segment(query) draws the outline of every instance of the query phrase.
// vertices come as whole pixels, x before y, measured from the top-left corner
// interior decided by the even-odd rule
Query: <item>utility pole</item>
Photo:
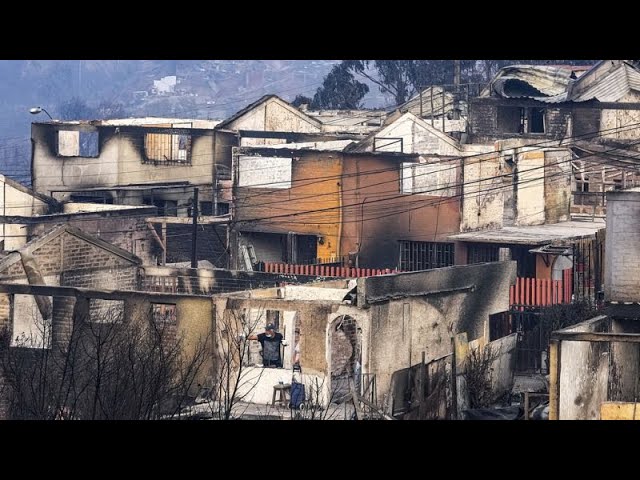
[[[198,187],[194,187],[194,195],[192,207],[192,238],[191,261],[191,268],[197,268],[197,256],[196,252],[197,244],[197,237],[198,215],[198,195],[199,191]]]
[[[461,73],[461,60],[454,60],[454,96],[453,115],[453,119],[460,119],[460,107],[459,103],[460,95]]]

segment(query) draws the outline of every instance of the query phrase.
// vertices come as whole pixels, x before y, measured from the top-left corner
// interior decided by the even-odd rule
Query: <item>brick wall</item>
[[[469,126],[470,124],[471,133],[475,136],[493,135],[497,129],[497,125],[496,121],[497,117],[497,109],[495,105],[486,103],[481,103],[472,101],[470,111]]]
[[[640,256],[640,192],[622,191],[607,193],[606,243],[605,248],[605,273],[604,277],[605,291],[605,301],[625,301],[636,302],[640,301],[640,270],[638,260]]]
[[[563,109],[547,109],[545,120],[545,124],[546,134],[555,138],[561,138],[567,135],[567,129],[571,115],[571,110],[565,108]]]
[[[574,111],[573,116],[573,136],[582,136],[588,134],[592,134],[600,130],[600,125],[601,109],[593,109],[579,108]],[[586,141],[591,140],[590,136],[582,139]]]
[[[39,267],[43,277],[56,278],[60,281],[53,284],[98,289],[110,289],[133,290],[138,289],[138,266],[106,250],[67,233],[64,233],[33,251],[33,255]],[[0,281],[11,283],[21,282],[26,283],[26,276],[21,262],[17,261],[0,274]],[[0,294],[0,330],[4,327],[11,328],[10,300],[8,295]],[[70,319],[72,308],[68,313],[63,306],[64,318]],[[56,302],[54,302],[54,317],[56,310]]]
[[[110,217],[96,218],[80,217],[69,221],[68,225],[75,227],[123,249],[141,258],[144,265],[157,265],[157,259],[161,257],[161,249],[148,226],[143,216],[137,217]],[[30,227],[30,237],[36,237],[52,229],[52,223],[41,223]]]
[[[498,133],[497,118],[498,106],[510,106],[517,107],[522,105],[517,100],[511,101],[492,98],[473,99],[470,106],[470,113],[469,124],[473,140],[479,142],[491,141],[492,139],[501,138],[516,137],[521,135],[514,133]],[[545,122],[545,132],[544,137],[563,138],[567,133],[567,129],[572,110],[565,108],[547,108],[543,103],[541,107],[546,109]],[[531,134],[526,137],[540,137],[541,135]],[[531,105],[526,102],[525,105]]]

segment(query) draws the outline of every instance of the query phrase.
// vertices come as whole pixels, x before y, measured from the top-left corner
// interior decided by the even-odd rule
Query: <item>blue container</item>
[[[291,385],[291,397],[290,401],[289,408],[294,409],[299,409],[302,404],[304,403],[305,399],[305,388],[304,384],[297,382],[293,381]]]

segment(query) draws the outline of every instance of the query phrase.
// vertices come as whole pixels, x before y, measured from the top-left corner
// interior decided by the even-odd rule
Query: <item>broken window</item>
[[[217,215],[226,215],[230,213],[229,203],[218,203],[217,207],[218,209]]]
[[[44,318],[42,314],[41,310],[38,306],[35,295],[17,295],[12,295],[13,299],[11,311],[13,322],[13,328],[11,342],[11,346],[29,348],[50,348],[52,333],[52,325],[51,316],[53,301],[53,296],[41,297],[42,300],[41,305],[48,313]]]
[[[239,156],[239,171],[238,186],[243,187],[249,187],[275,189],[286,189],[291,188],[292,168],[292,158],[270,157],[244,156]]]
[[[151,303],[152,311],[152,318],[154,322],[157,326],[162,326],[173,325],[177,324],[177,308],[175,304],[169,304]]]
[[[66,130],[58,130],[57,154],[60,156],[71,157],[95,157],[99,156],[99,139],[97,131],[90,132]]]
[[[574,205],[590,205],[594,203],[591,201],[593,197],[592,195],[588,195],[589,191],[589,183],[588,179],[583,180],[576,180],[576,190],[574,193]]]
[[[204,202],[200,202],[200,206],[199,213],[200,216],[212,216],[213,214],[213,203],[209,201],[202,201]]]
[[[498,246],[487,244],[489,245],[469,245],[468,249],[467,262],[468,265],[488,262],[495,262],[499,261],[499,252],[500,248]]]
[[[546,111],[544,108],[530,107],[499,106],[497,109],[497,128],[500,133],[545,133],[545,117]]]
[[[87,192],[75,193],[70,193],[70,199],[72,202],[85,203],[112,204],[113,204],[113,198],[109,192],[85,191]]]
[[[415,271],[446,267],[454,265],[454,243],[448,243],[409,241],[400,241],[400,258],[399,267],[401,271]]]
[[[529,133],[545,133],[545,109],[541,108],[529,108]]]
[[[511,247],[511,259],[517,261],[517,276],[521,277],[534,278],[536,275],[536,255],[529,252],[530,247]]]
[[[146,158],[151,161],[158,163],[168,163],[191,164],[191,136],[187,134],[161,134],[149,133],[145,135],[145,148]]]
[[[275,330],[278,331],[280,328],[280,324],[281,312],[277,310],[267,310],[266,313],[266,323],[268,324],[272,324],[275,326]]]

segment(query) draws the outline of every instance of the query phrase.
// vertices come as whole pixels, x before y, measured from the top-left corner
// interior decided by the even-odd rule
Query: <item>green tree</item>
[[[431,85],[452,85],[454,81],[454,60],[344,60],[333,68],[316,94],[313,100],[321,106],[328,104],[335,108],[355,108],[341,105],[354,104],[345,100],[345,96],[356,98],[359,105],[368,90],[367,86],[357,80],[356,75],[377,85],[381,92],[391,94],[397,106],[408,100],[422,89]],[[499,69],[511,64],[567,64],[572,65],[593,64],[595,60],[460,60],[461,83],[488,83]]]
[[[291,103],[294,107],[298,108],[302,105],[311,105],[313,101],[313,99],[304,95],[300,94],[298,94]]]
[[[333,67],[325,78],[323,83],[314,96],[311,107],[317,109],[356,109],[361,107],[362,100],[370,88],[365,84],[356,80],[353,74],[349,69],[348,62],[344,61]]]

